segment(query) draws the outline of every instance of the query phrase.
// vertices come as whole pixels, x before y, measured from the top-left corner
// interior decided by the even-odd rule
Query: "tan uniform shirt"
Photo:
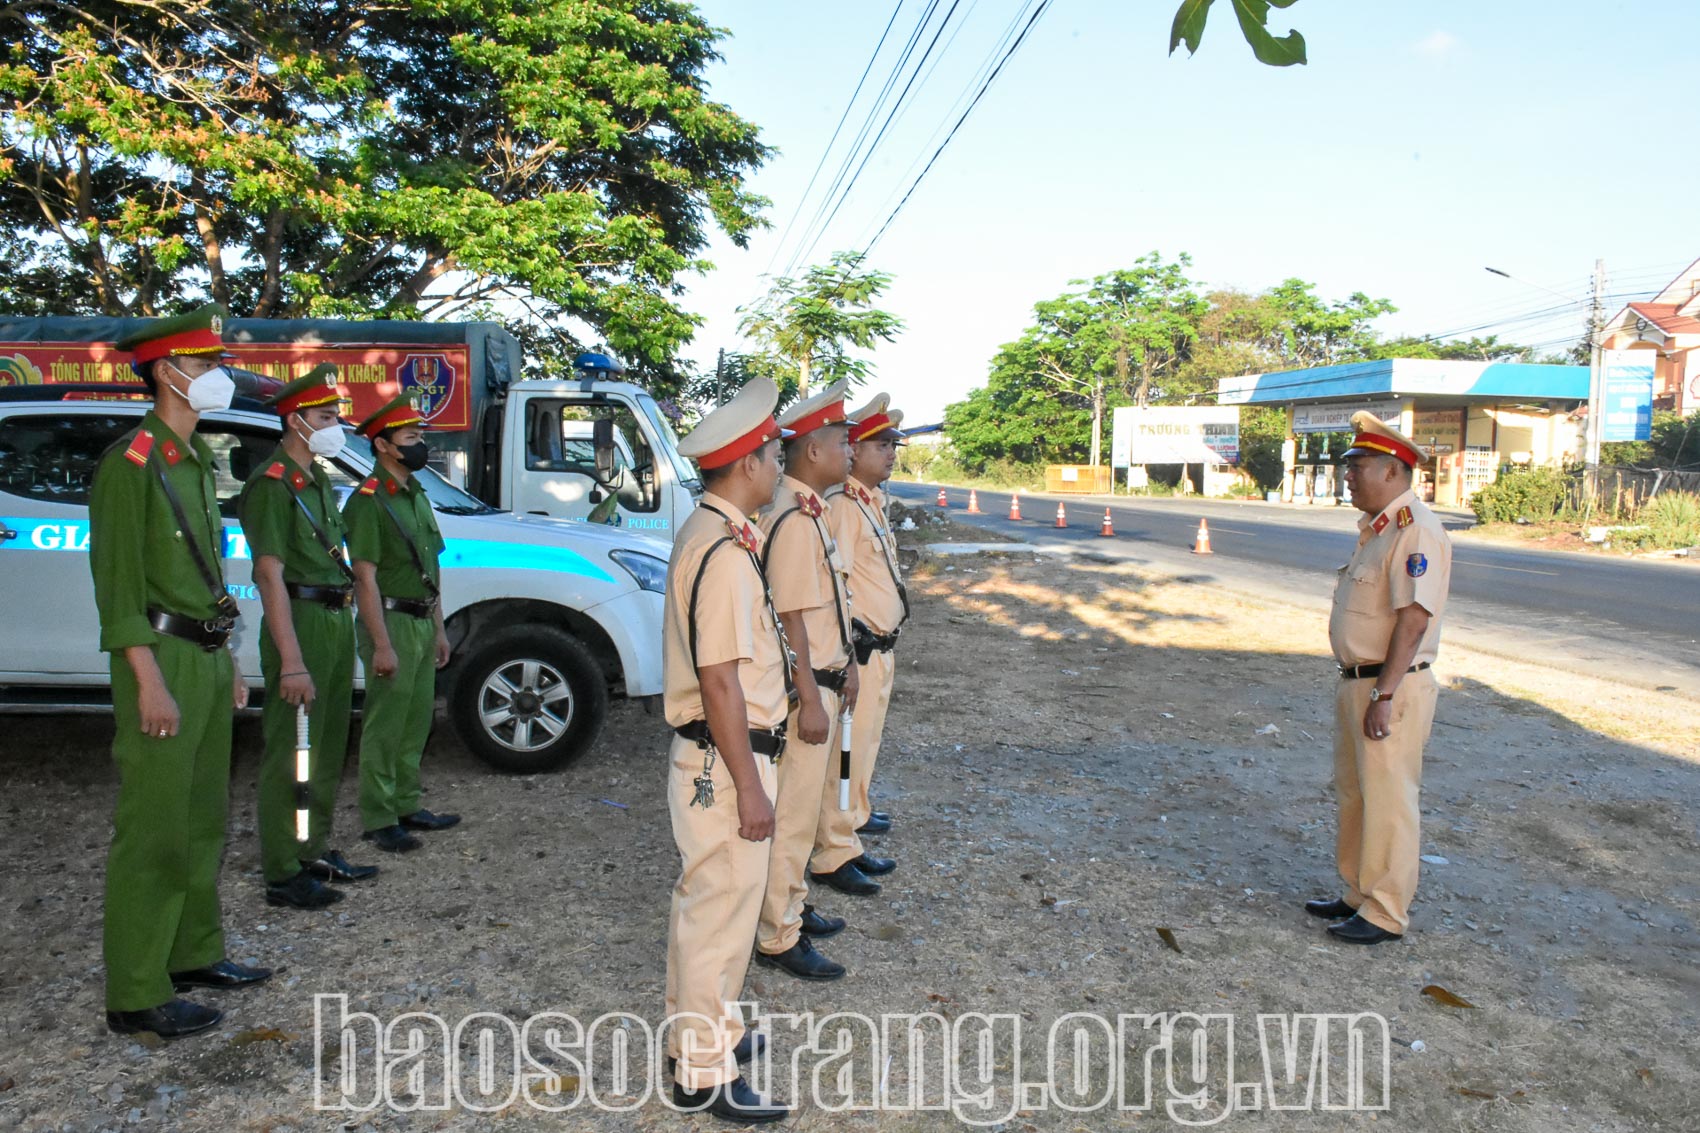
[[[1346,666],[1384,662],[1399,608],[1415,603],[1433,615],[1412,663],[1433,662],[1437,654],[1450,577],[1451,544],[1438,518],[1408,490],[1377,515],[1359,519],[1359,543],[1349,562],[1339,570],[1330,623],[1330,643],[1337,662]]]
[[[735,539],[720,546],[702,567],[711,547],[734,534],[726,515],[746,529],[758,557],[765,539],[760,529],[740,516],[737,507],[710,492],[677,532],[671,557],[665,603],[664,660],[664,715],[672,727],[706,718],[697,668],[736,660],[751,728],[770,728],[784,722],[789,714],[783,655],[758,568]],[[690,641],[690,598],[700,570],[703,574],[696,606],[696,655],[693,663]]]
[[[832,533],[847,563],[850,588],[856,596],[856,616],[877,634],[886,635],[899,628],[906,614],[898,586],[901,577],[896,542],[884,509],[884,501],[878,489],[871,490],[851,479],[842,492],[834,491],[828,501]]]
[[[767,553],[767,577],[778,613],[802,612],[813,668],[836,669],[846,666],[851,658],[846,644],[851,616],[849,582],[846,566],[830,530],[825,505],[812,489],[790,476],[783,477],[775,503],[764,509],[759,518],[763,531],[771,536],[783,514],[801,508],[805,513],[784,521]]]

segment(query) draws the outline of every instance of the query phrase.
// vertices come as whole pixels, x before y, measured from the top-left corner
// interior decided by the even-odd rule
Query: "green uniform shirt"
[[[253,560],[269,555],[282,561],[284,582],[311,586],[346,587],[350,580],[317,539],[301,506],[310,512],[332,547],[341,547],[346,537],[342,514],[337,508],[329,478],[314,460],[309,471],[303,469],[279,447],[249,479],[238,501],[238,512]]]
[[[185,443],[151,410],[139,426],[104,455],[93,478],[90,501],[90,562],[101,629],[100,648],[111,653],[131,646],[156,644],[159,638],[149,621],[149,608],[206,620],[216,616],[216,599],[197,568],[185,538],[195,539],[222,587],[222,525],[217,508],[212,451],[197,434]],[[190,530],[180,531],[156,469],[162,467],[181,501]]]
[[[346,502],[343,512],[350,558],[375,564],[377,585],[382,596],[418,600],[430,600],[432,596],[424,583],[397,524],[407,531],[432,582],[440,582],[438,558],[445,546],[426,494],[415,477],[410,477],[404,487],[380,467]]]

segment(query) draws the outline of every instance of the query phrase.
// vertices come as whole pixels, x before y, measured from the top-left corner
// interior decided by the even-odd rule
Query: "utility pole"
[[[720,348],[717,353],[714,389],[714,401],[717,406],[725,403],[724,388],[725,354],[724,348]]]
[[[1584,483],[1588,499],[1587,506],[1591,508],[1598,486],[1598,472],[1603,432],[1602,343],[1604,321],[1605,269],[1603,259],[1596,259],[1588,320],[1588,335],[1590,366],[1589,403],[1585,434]]]

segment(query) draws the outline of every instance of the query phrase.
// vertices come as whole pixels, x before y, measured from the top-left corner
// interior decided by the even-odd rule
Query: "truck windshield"
[[[428,467],[413,474],[423,488],[434,510],[445,514],[458,515],[490,514],[496,510],[451,484],[435,471]],[[354,457],[368,469],[374,468],[376,462],[368,439],[350,430],[346,434],[346,452]]]
[[[678,439],[669,422],[652,397],[645,393],[639,395],[637,400],[645,416],[655,431],[680,483],[693,492],[700,493],[701,484],[697,473],[688,461],[677,452]]]

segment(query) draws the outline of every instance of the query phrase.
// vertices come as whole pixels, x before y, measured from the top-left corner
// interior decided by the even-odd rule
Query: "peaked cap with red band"
[[[850,429],[850,441],[854,444],[859,442],[885,439],[886,434],[891,434],[890,438],[901,444],[903,437],[900,427],[905,415],[902,410],[889,409],[864,417],[856,418]]]
[[[867,403],[848,415],[851,422],[849,440],[853,444],[871,437],[891,426],[888,411],[890,400],[889,394],[883,392],[876,395]]]
[[[117,341],[114,349],[132,355],[134,363],[142,364],[175,354],[224,354],[222,332],[228,313],[219,304],[208,304],[195,311],[184,315],[154,321]]]
[[[356,428],[356,432],[370,439],[375,438],[385,430],[408,426],[425,427],[425,420],[408,396],[402,395],[393,399],[360,423]]]
[[[780,427],[772,414],[778,399],[778,389],[770,379],[756,378],[748,383],[728,402],[710,412],[678,445],[678,453],[696,461],[700,469],[708,470],[722,467],[754,452],[769,441],[792,435]]]
[[[1423,449],[1404,435],[1388,426],[1370,411],[1362,410],[1354,413],[1351,422],[1356,435],[1345,456],[1369,452],[1392,456],[1413,469],[1428,458]]]
[[[281,417],[306,409],[340,403],[341,396],[335,384],[338,373],[336,366],[330,363],[321,363],[304,375],[291,381],[265,400],[265,404],[276,409]]]
[[[778,417],[778,423],[795,434],[802,435],[827,426],[850,423],[851,419],[845,411],[844,399],[849,385],[848,379],[841,379],[807,400],[794,404]]]

